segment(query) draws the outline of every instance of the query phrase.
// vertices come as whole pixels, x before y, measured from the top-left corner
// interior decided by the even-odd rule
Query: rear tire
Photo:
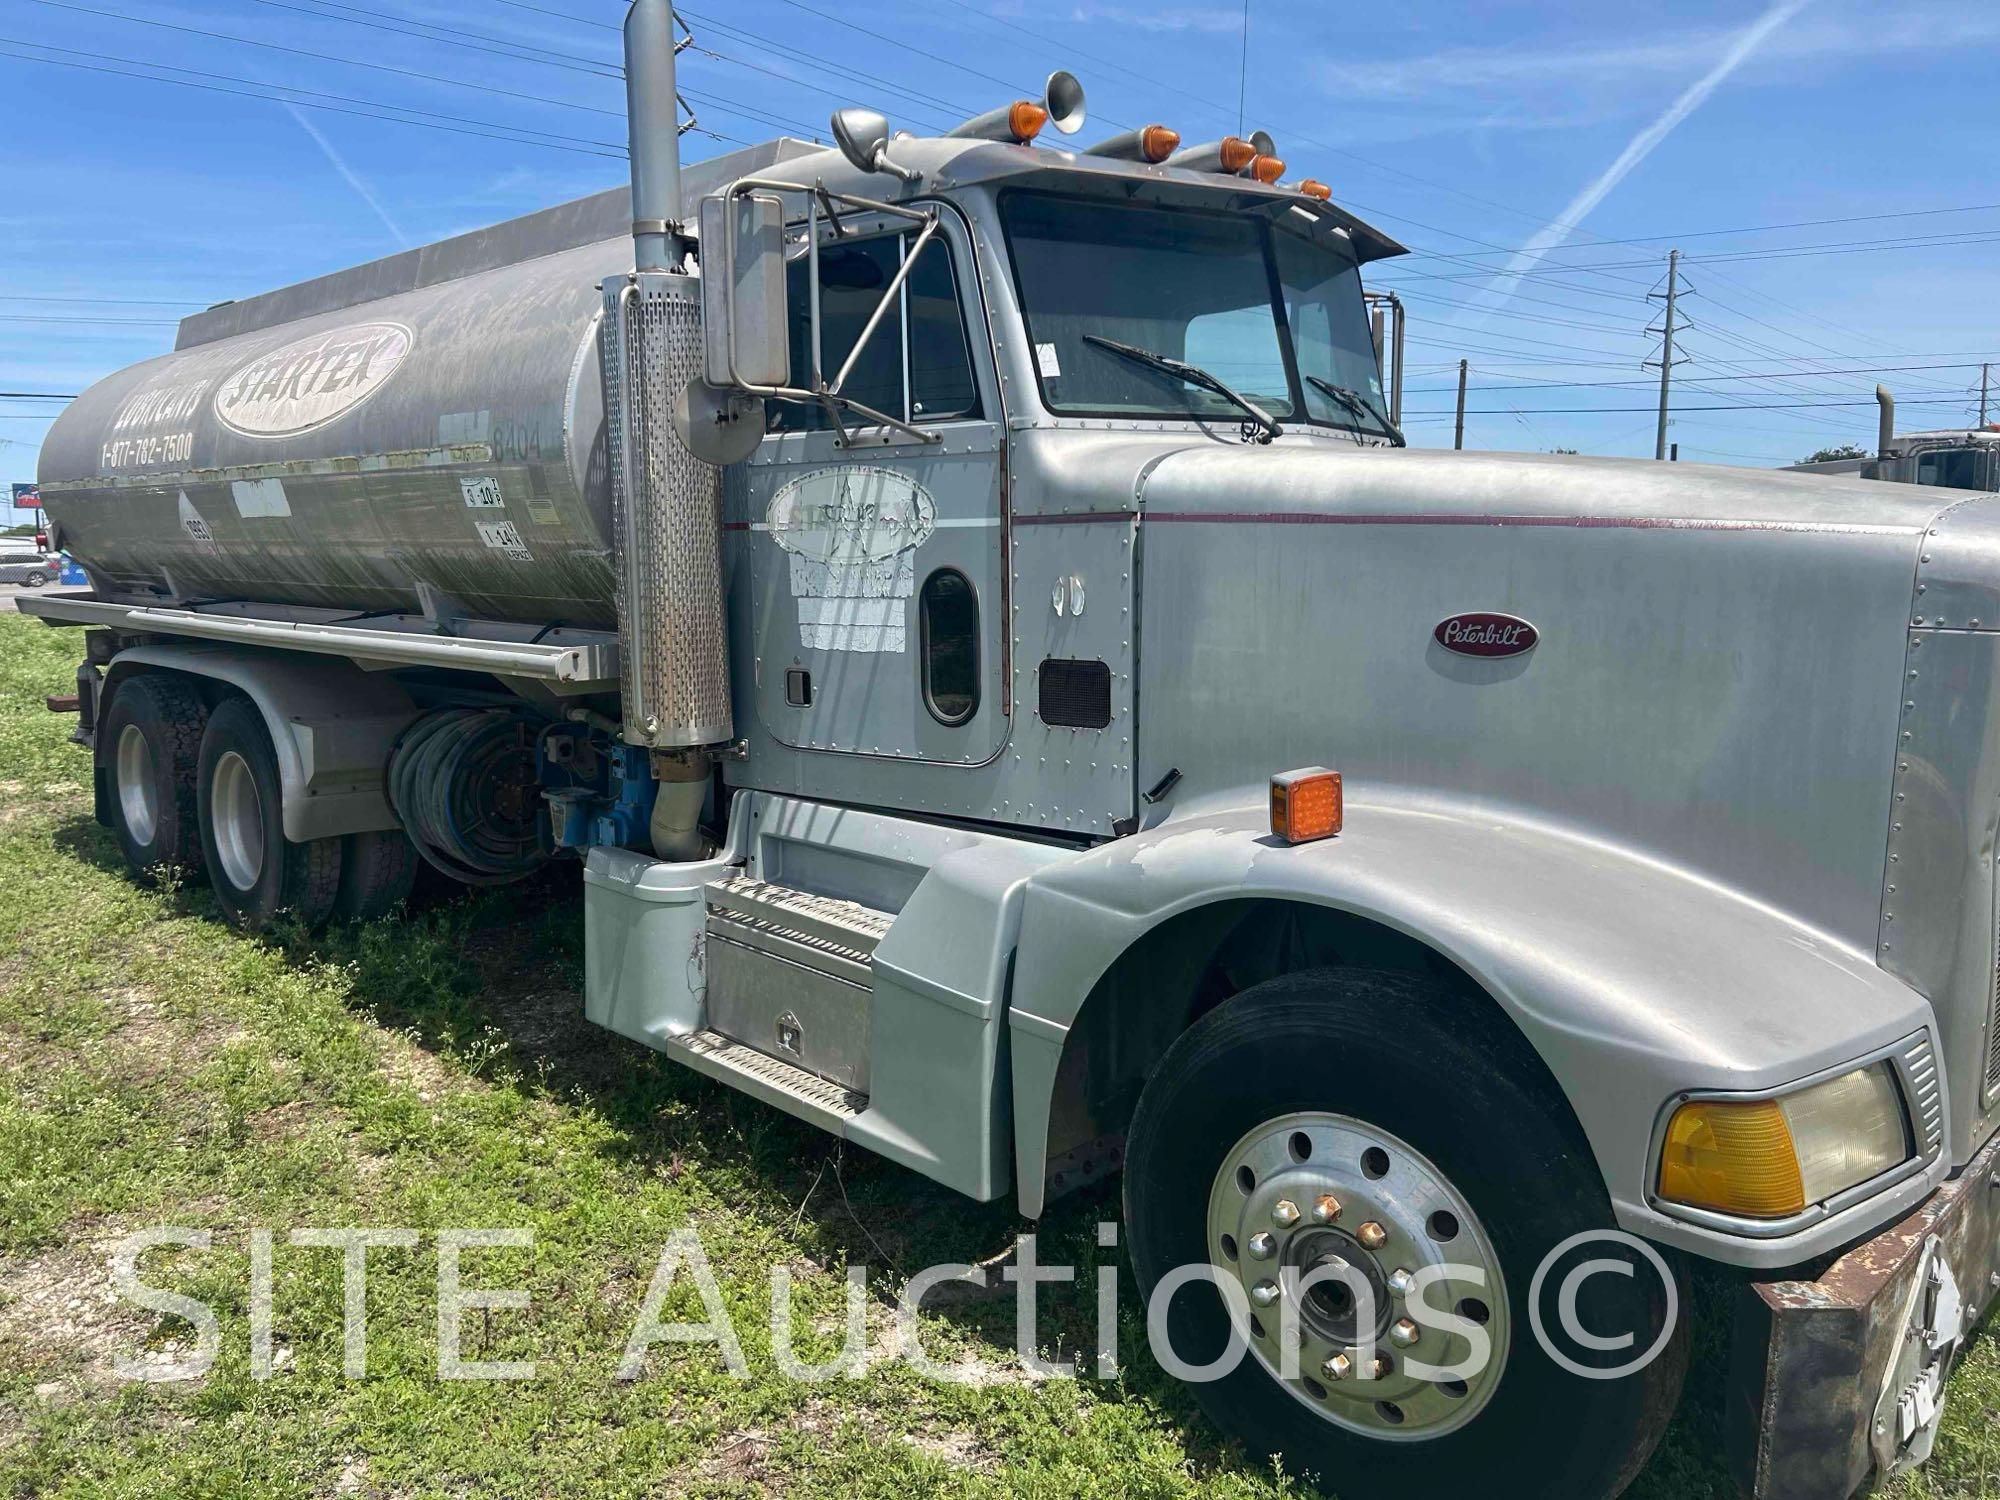
[[[28,571],[24,580],[25,586],[32,589],[38,589],[46,586],[49,581],[49,574],[42,570],[36,569]]]
[[[202,863],[196,788],[199,751],[208,716],[208,706],[189,684],[172,675],[150,673],[124,679],[96,733],[110,795],[105,799],[111,827],[129,868],[143,880],[172,869],[198,871]]]
[[[201,743],[197,777],[198,810],[204,861],[217,897],[233,926],[258,932],[287,914],[314,928],[329,917],[340,887],[342,840],[336,836],[296,844],[283,836],[282,785],[274,750],[259,711],[246,698],[232,697],[213,710]]]
[[[340,882],[332,914],[336,920],[358,922],[378,920],[404,904],[410,895],[421,861],[411,840],[399,829],[350,835],[343,842]]]
[[[1245,1354],[1226,1375],[1190,1387],[1210,1417],[1253,1449],[1343,1495],[1448,1500],[1501,1488],[1550,1500],[1606,1500],[1622,1491],[1652,1452],[1677,1401],[1687,1357],[1686,1297],[1674,1261],[1665,1279],[1640,1259],[1637,1275],[1588,1275],[1574,1304],[1583,1329],[1633,1337],[1633,1349],[1658,1355],[1634,1374],[1591,1379],[1561,1367],[1529,1316],[1530,1291],[1540,1289],[1543,1326],[1562,1327],[1555,1295],[1582,1257],[1572,1249],[1538,1288],[1534,1276],[1575,1235],[1612,1230],[1610,1204],[1592,1154],[1565,1101],[1522,1036],[1482,998],[1404,974],[1323,969],[1259,984],[1217,1007],[1174,1042],[1147,1083],[1129,1132],[1124,1192],[1129,1249],[1146,1297],[1176,1267],[1212,1268],[1249,1311]],[[1217,1359],[1231,1344],[1229,1313],[1216,1284],[1184,1284],[1163,1310],[1174,1355],[1192,1367]],[[1456,1380],[1424,1374],[1409,1363],[1455,1368],[1471,1346],[1424,1315],[1454,1307],[1489,1334],[1491,1357]],[[1272,1293],[1273,1281],[1330,1262],[1367,1280],[1368,1302],[1336,1285],[1298,1297]],[[1365,1351],[1357,1304],[1378,1312],[1375,1353],[1389,1357],[1377,1383],[1357,1376]],[[1295,1304],[1304,1361],[1283,1380],[1284,1312]],[[1408,1274],[1450,1271],[1426,1292],[1408,1292]],[[1417,1311],[1422,1330],[1391,1321]],[[1621,1253],[1608,1241],[1588,1253]]]

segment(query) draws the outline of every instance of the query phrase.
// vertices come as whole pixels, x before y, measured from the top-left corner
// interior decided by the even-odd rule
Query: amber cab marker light
[[[1343,822],[1343,793],[1340,773],[1323,767],[1310,767],[1273,775],[1270,784],[1270,827],[1273,835],[1294,844],[1327,838],[1341,833]]]
[[[1009,111],[1009,128],[1016,142],[1029,143],[1040,133],[1048,119],[1047,110],[1040,105],[1024,100],[1014,102]]]
[[[1260,155],[1255,158],[1250,168],[1250,175],[1257,182],[1268,185],[1276,182],[1283,174],[1286,165],[1282,159],[1270,156]]]
[[[1141,136],[1141,153],[1145,161],[1154,164],[1162,163],[1178,149],[1182,139],[1180,133],[1166,126],[1155,124],[1146,127]]]
[[[1257,148],[1249,141],[1239,137],[1229,136],[1220,143],[1219,156],[1222,171],[1233,174],[1240,172],[1258,157]]]
[[[1298,190],[1302,195],[1321,201],[1330,201],[1333,191],[1330,186],[1313,179],[1304,179],[1298,185]]]

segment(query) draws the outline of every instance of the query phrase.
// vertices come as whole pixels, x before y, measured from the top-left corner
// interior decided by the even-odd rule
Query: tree
[[[1846,444],[1819,450],[1800,461],[1804,463],[1813,463],[1871,458],[1872,454],[1867,450],[1852,444]]]

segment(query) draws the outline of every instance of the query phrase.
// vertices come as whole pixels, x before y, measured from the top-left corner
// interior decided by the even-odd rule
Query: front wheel
[[[201,745],[196,785],[204,862],[219,900],[233,925],[257,932],[286,914],[314,927],[328,919],[340,889],[342,841],[334,837],[294,843],[283,835],[282,788],[276,757],[260,713],[247,699],[235,697],[218,706],[211,715]]]
[[[39,589],[47,585],[49,581],[49,575],[46,571],[38,569],[32,569],[25,575],[24,582],[26,587],[33,589]]]
[[[1626,1247],[1635,1274],[1572,1273],[1587,1260],[1602,1268],[1612,1222],[1607,1194],[1574,1117],[1522,1037],[1484,999],[1409,975],[1331,970],[1274,979],[1225,1002],[1176,1040],[1147,1084],[1129,1134],[1124,1187],[1130,1251],[1150,1307],[1163,1279],[1175,1277],[1160,1331],[1210,1417],[1254,1449],[1346,1496],[1453,1497],[1488,1492],[1507,1475],[1518,1493],[1591,1500],[1617,1495],[1652,1452],[1678,1397],[1688,1347],[1677,1270]],[[1630,1351],[1653,1356],[1629,1375],[1594,1379],[1612,1360],[1590,1341],[1630,1336]],[[1568,1343],[1556,1316],[1565,1299],[1585,1341]]]

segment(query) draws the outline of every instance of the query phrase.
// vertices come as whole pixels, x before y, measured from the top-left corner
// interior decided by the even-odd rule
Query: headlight
[[[1891,1066],[1882,1062],[1771,1100],[1694,1099],[1680,1106],[1667,1126],[1660,1162],[1659,1195],[1670,1201],[1745,1218],[1786,1218],[1900,1165],[1913,1154],[1899,1091]]]

